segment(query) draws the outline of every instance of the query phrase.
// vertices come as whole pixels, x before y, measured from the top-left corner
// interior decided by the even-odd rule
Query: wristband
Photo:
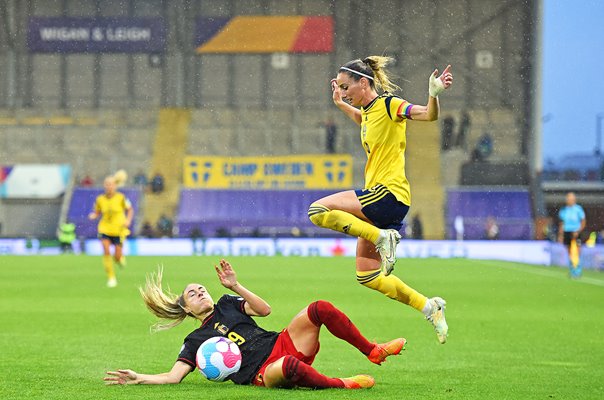
[[[429,84],[429,95],[436,98],[441,93],[445,90],[445,87],[442,81],[442,80],[435,76],[435,74],[431,74],[433,75],[430,75]]]

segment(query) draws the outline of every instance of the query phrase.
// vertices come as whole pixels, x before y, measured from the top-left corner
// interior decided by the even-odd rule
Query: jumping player
[[[384,344],[369,343],[345,314],[326,301],[315,301],[296,315],[287,327],[279,333],[265,330],[257,325],[252,316],[264,317],[270,314],[271,309],[268,303],[238,282],[235,272],[228,261],[220,260],[220,267],[215,267],[219,280],[224,287],[233,291],[236,295],[224,295],[215,303],[204,286],[194,283],[187,285],[180,297],[162,290],[162,271],[147,278],[146,286],[140,289],[144,301],[150,311],[159,318],[172,321],[159,322],[154,326],[156,330],[168,329],[179,324],[187,317],[199,320],[201,325],[186,337],[177,360],[171,370],[165,373],[150,375],[122,369],[108,372],[104,380],[109,384],[179,384],[196,366],[196,352],[203,341],[216,336],[224,336],[238,344],[242,354],[242,362],[240,370],[228,378],[235,383],[245,385],[250,384],[272,388],[306,387],[315,389],[330,388],[361,389],[373,387],[374,379],[367,375],[358,375],[348,378],[332,378],[321,374],[311,366],[314,359],[319,350],[319,331],[323,324],[335,336],[346,341],[366,355],[370,362],[380,365],[388,356],[399,354],[405,344],[405,339],[399,338]]]
[[[130,202],[126,196],[116,189],[122,186],[125,182],[127,178],[125,171],[121,170],[114,175],[106,177],[104,181],[104,193],[96,198],[93,211],[89,215],[89,219],[93,220],[101,216],[98,226],[98,235],[103,247],[103,264],[107,277],[107,287],[113,287],[118,286],[113,264],[114,259],[120,267],[124,267],[126,262],[123,252],[123,243],[125,239],[130,233],[129,228],[133,219],[134,211]],[[110,249],[111,245],[115,246],[112,260]]]
[[[361,127],[361,142],[367,156],[365,171],[365,188],[340,192],[320,199],[310,205],[308,213],[311,221],[316,225],[357,237],[356,269],[358,282],[365,286],[379,291],[389,297],[411,306],[424,313],[427,319],[433,324],[440,342],[446,343],[448,328],[444,314],[446,302],[440,296],[429,299],[408,286],[395,276],[391,275],[396,259],[396,247],[401,237],[399,231],[411,204],[410,186],[405,173],[406,121],[410,119],[421,121],[435,121],[439,115],[439,104],[438,95],[451,86],[453,80],[450,64],[439,77],[437,69],[429,77],[429,96],[427,105],[416,105],[389,93],[400,88],[391,82],[384,68],[392,59],[388,57],[371,56],[361,60],[349,61],[339,69],[337,77],[331,81],[334,103],[346,115]]]

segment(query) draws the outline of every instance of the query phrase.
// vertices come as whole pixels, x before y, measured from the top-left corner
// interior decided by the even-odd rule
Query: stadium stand
[[[427,223],[424,228],[424,238],[429,239],[437,239],[442,238],[444,230],[444,216],[442,211],[444,202],[444,194],[442,182],[440,151],[440,135],[437,123],[420,123],[410,121],[408,125],[407,144],[407,176],[411,183],[412,206],[408,217],[409,221],[411,216],[419,213]]]
[[[447,238],[455,239],[455,231],[453,225],[454,219],[458,216],[463,217],[464,227],[464,239],[471,240],[480,240],[485,238],[485,225],[487,218],[493,217],[499,226],[499,239],[520,240],[531,239],[533,235],[533,215],[529,190],[523,189],[515,189],[489,188],[484,187],[477,189],[449,189],[447,195],[446,217],[447,223]]]
[[[177,221],[179,236],[186,237],[194,234],[211,237],[216,236],[293,236],[332,236],[341,234],[317,227],[311,223],[307,216],[308,207],[313,201],[332,193],[332,191],[320,190],[286,190],[278,191],[256,190],[229,190],[183,189],[181,193]]]
[[[154,140],[150,172],[151,174],[160,173],[165,179],[163,192],[147,196],[144,205],[144,219],[154,225],[162,214],[166,214],[172,219],[179,201],[179,188],[182,177],[182,160],[185,156],[191,115],[190,109],[169,108],[160,110],[156,136]]]

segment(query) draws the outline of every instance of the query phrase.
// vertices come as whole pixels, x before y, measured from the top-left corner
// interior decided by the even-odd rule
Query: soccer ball
[[[212,381],[221,382],[240,369],[242,357],[239,347],[229,339],[221,336],[217,336],[206,340],[199,348],[196,355],[196,363],[198,368],[203,376]]]

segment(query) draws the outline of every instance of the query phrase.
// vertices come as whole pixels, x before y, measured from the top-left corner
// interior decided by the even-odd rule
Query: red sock
[[[307,312],[309,319],[317,326],[325,325],[330,332],[335,336],[346,341],[361,351],[363,354],[368,355],[375,346],[375,344],[370,342],[362,335],[358,329],[345,314],[334,306],[330,302],[319,300],[309,305]]]
[[[335,378],[331,378],[321,374],[311,366],[290,355],[284,357],[282,368],[284,377],[294,384],[301,387],[306,387],[315,389],[330,388],[341,388],[345,386],[341,379]]]

